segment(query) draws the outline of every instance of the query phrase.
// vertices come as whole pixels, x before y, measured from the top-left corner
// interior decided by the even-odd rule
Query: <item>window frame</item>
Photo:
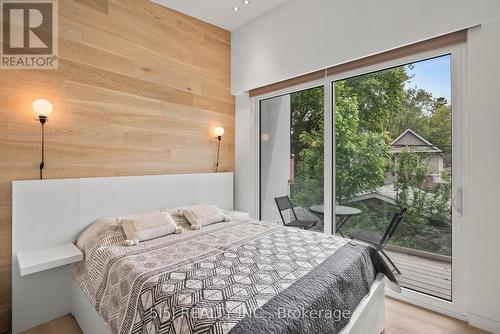
[[[452,142],[453,168],[453,187],[455,192],[459,192],[458,197],[454,192],[454,197],[461,198],[460,210],[456,209],[456,201],[452,199],[454,208],[452,219],[453,223],[452,248],[452,302],[404,288],[402,293],[396,293],[388,289],[385,295],[466,321],[466,302],[469,294],[467,282],[468,258],[468,244],[465,236],[473,230],[470,226],[470,212],[467,204],[470,203],[469,193],[463,189],[467,189],[470,182],[470,143],[470,115],[467,79],[468,77],[467,42],[461,43],[422,52],[376,64],[358,68],[294,86],[255,96],[250,97],[250,110],[252,119],[250,148],[252,165],[250,169],[252,189],[250,190],[253,201],[250,205],[254,217],[260,217],[260,127],[260,101],[282,95],[323,85],[324,89],[324,123],[325,127],[324,140],[324,201],[325,205],[324,226],[324,233],[332,235],[332,219],[335,215],[333,203],[335,185],[335,151],[335,137],[334,133],[335,121],[335,115],[333,108],[335,104],[333,91],[335,81],[408,64],[449,54],[452,60],[452,69],[451,73],[453,114],[452,118],[453,126]]]

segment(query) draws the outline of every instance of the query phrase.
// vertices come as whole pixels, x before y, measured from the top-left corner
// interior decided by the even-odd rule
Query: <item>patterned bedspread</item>
[[[344,239],[319,233],[289,228],[259,221],[235,219],[231,221],[207,226],[197,231],[187,228],[183,234],[175,234],[141,243],[130,248],[124,244],[125,236],[118,226],[111,228],[101,235],[99,239],[85,250],[85,260],[74,267],[74,277],[98,312],[110,327],[113,333],[228,333],[241,321],[255,315],[258,310],[297,282],[303,282],[302,278],[324,262],[348,242]]]

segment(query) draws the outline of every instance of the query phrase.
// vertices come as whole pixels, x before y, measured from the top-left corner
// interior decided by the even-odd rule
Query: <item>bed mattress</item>
[[[124,245],[125,237],[121,229],[109,230],[85,250],[85,259],[73,268],[73,276],[87,297],[113,333],[260,333],[264,331],[276,333],[338,333],[344,328],[353,312],[367,294],[378,273],[382,273],[396,282],[391,272],[375,250],[365,245],[351,243],[346,239],[249,219],[234,218],[230,221],[206,226],[199,230],[191,230],[185,225],[185,232],[151,240],[132,247]]]

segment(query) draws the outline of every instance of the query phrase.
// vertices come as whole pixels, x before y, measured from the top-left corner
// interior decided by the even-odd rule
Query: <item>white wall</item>
[[[483,25],[470,30],[468,62],[470,99],[470,169],[469,185],[464,185],[464,197],[470,212],[466,237],[469,262],[467,316],[472,324],[500,334],[500,215],[498,209],[500,182],[500,71],[500,22],[494,19],[500,17],[500,1],[496,0],[416,0],[412,1],[390,0],[292,0],[285,5],[234,32],[232,38],[232,55],[233,59],[232,76],[233,92],[237,93],[326,67],[478,24]],[[250,145],[254,139],[250,133],[251,117],[248,107],[248,95],[237,98],[237,151]],[[237,155],[236,170],[237,184],[252,185],[252,155]],[[249,196],[252,188],[236,188],[236,197]]]
[[[232,92],[236,95],[254,88],[383,51],[472,26],[500,16],[500,1],[496,0],[323,0],[290,0],[290,1],[232,33]]]
[[[255,199],[256,197],[255,189],[257,180],[253,171],[255,166],[253,159],[255,155],[255,139],[258,134],[252,132],[252,125],[255,121],[250,110],[250,102],[248,94],[243,94],[236,97],[236,123],[235,158],[235,182],[234,205],[235,209],[244,212],[248,212],[252,218],[258,218],[258,210]]]
[[[469,301],[468,310],[471,323],[484,328],[495,333],[500,333],[500,214],[499,210],[500,170],[500,52],[500,21],[495,21],[471,30],[469,42],[469,53],[470,118],[471,156],[470,167],[471,171],[469,192],[471,217],[468,232],[469,240]]]

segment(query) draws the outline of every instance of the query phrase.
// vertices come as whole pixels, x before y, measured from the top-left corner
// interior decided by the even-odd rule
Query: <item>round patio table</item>
[[[340,229],[351,217],[360,214],[361,210],[353,207],[341,205],[335,205],[336,223],[336,229],[344,238],[344,236]],[[323,222],[324,214],[324,205],[316,205],[308,208],[314,214],[318,216]],[[333,225],[332,228],[333,231]]]

